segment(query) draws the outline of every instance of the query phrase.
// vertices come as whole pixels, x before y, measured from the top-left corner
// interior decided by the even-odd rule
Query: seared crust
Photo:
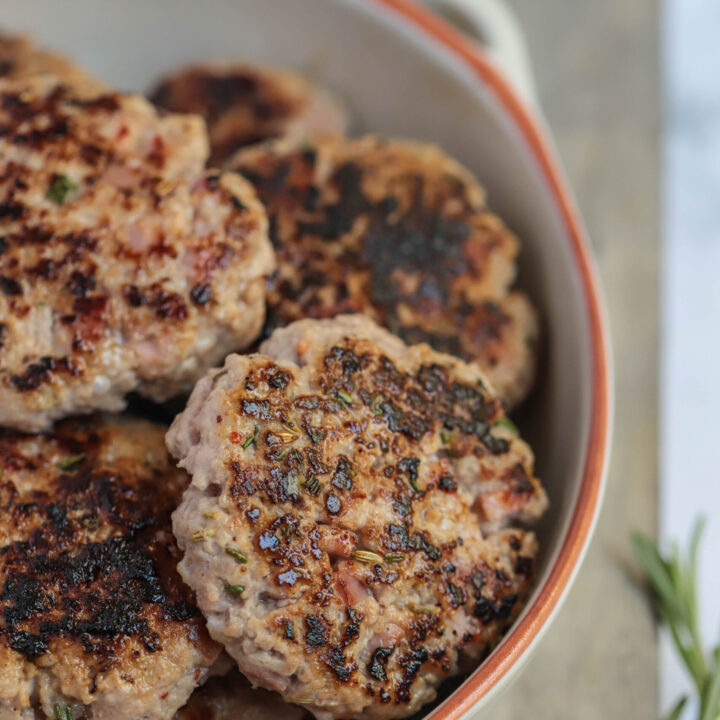
[[[479,362],[502,399],[512,407],[528,393],[534,379],[538,325],[535,311],[525,295],[517,291],[507,295],[515,277],[518,242],[498,217],[487,209],[484,193],[471,173],[434,146],[412,142],[388,141],[375,136],[357,139],[325,138],[300,148],[281,142],[240,152],[229,164],[252,181],[269,212],[272,241],[278,254],[279,267],[268,288],[268,316],[265,334],[302,317],[325,318],[348,312],[363,312],[409,342],[426,342],[441,351]]]
[[[208,637],[191,593],[176,574],[177,551],[171,531],[169,517],[188,479],[167,460],[162,428],[140,420],[108,421],[90,418],[62,422],[53,434],[33,436],[0,430],[0,705],[0,718],[24,718],[32,706],[48,717],[56,717],[55,705],[71,708],[74,718],[171,718],[203,678],[220,651]]]
[[[72,87],[76,93],[90,96],[107,92],[106,85],[60,53],[37,47],[29,37],[0,34],[0,78],[23,79],[44,74],[51,74],[64,84]]]
[[[533,454],[504,417],[500,402],[489,393],[480,369],[421,345],[410,348],[363,316],[342,316],[330,321],[299,321],[275,333],[257,355],[227,357],[223,370],[213,371],[196,385],[186,410],[175,421],[166,438],[171,451],[193,478],[172,521],[183,555],[179,573],[196,591],[212,637],[222,642],[251,682],[280,692],[286,700],[303,704],[319,718],[399,717],[411,714],[435,696],[437,684],[460,669],[463,659],[477,659],[488,652],[520,610],[528,589],[536,546],[533,534],[512,525],[537,518],[546,506],[546,496],[533,472]]]
[[[101,409],[122,410],[125,392],[134,390],[160,401],[189,389],[199,375],[229,352],[247,346],[258,334],[264,318],[264,284],[275,263],[267,237],[267,218],[250,185],[237,175],[202,170],[207,153],[207,140],[200,119],[188,116],[158,116],[154,108],[140,97],[115,93],[82,100],[46,76],[22,81],[0,80],[0,424],[34,431],[65,415]]]
[[[177,713],[175,720],[309,720],[309,714],[300,707],[287,704],[276,694],[258,688],[254,690],[246,678],[235,671],[225,676],[212,678],[194,693],[187,705]]]
[[[200,114],[207,123],[211,147],[210,164],[217,165],[223,163],[239,148],[276,138],[288,138],[295,143],[325,132],[344,132],[347,123],[344,111],[325,90],[310,83],[299,74],[286,70],[259,67],[246,64],[217,62],[192,65],[181,69],[160,80],[150,94],[151,100],[160,107],[175,112]]]

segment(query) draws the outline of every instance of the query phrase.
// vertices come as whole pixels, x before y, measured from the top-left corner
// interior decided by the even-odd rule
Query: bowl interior
[[[519,281],[540,308],[543,321],[543,355],[538,386],[519,414],[519,426],[535,447],[538,469],[551,499],[551,507],[539,529],[541,548],[538,587],[542,585],[567,531],[582,476],[591,410],[591,357],[585,299],[563,220],[529,148],[497,98],[463,63],[389,9],[368,0],[216,0],[208,4],[190,0],[126,0],[123,4],[109,0],[3,0],[2,24],[6,30],[32,32],[40,42],[65,50],[115,86],[141,91],[147,89],[158,75],[192,59],[239,58],[263,63],[294,66],[331,88],[349,105],[356,132],[367,131],[434,141],[473,170],[487,188],[490,204],[523,240]]]

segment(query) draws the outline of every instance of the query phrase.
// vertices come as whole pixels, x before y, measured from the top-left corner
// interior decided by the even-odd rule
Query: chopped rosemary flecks
[[[382,404],[385,398],[380,394],[376,394],[373,399],[372,407],[372,411],[375,416],[382,416]]]
[[[493,422],[493,427],[502,427],[506,428],[515,434],[519,434],[519,430],[515,424],[510,418],[504,416],[500,418]]]
[[[352,396],[343,390],[339,390],[335,393],[337,398],[346,409],[352,404],[353,400]]]
[[[449,443],[452,439],[452,435],[449,431],[445,430],[441,430],[440,435],[441,441],[445,444]]]
[[[225,552],[240,564],[245,564],[249,561],[246,555],[240,551],[234,548],[226,547]]]
[[[417,482],[417,478],[411,476],[408,478],[408,482],[412,488],[414,490],[419,493],[423,492]]]
[[[432,614],[436,611],[430,607],[416,606],[411,608],[411,611],[416,614],[424,615],[428,615]]]
[[[243,593],[245,588],[243,586],[236,584],[225,583],[224,588],[226,592],[233,595],[238,596]]]
[[[252,445],[257,445],[257,441],[259,433],[259,426],[255,425],[252,435],[250,435],[246,438],[242,444],[243,449],[248,449]]]
[[[77,189],[78,185],[64,175],[58,175],[53,181],[48,188],[46,193],[46,197],[53,202],[59,205],[63,204],[69,195]]]
[[[70,457],[58,462],[57,465],[58,469],[63,471],[67,471],[72,469],[81,463],[85,459],[86,455],[82,453]]]
[[[401,553],[390,553],[384,555],[384,561],[389,564],[398,563],[403,561],[405,556]]]
[[[291,443],[298,439],[300,435],[300,431],[292,424],[282,424],[281,427],[282,429],[274,434],[279,437],[282,443]]]
[[[74,720],[72,711],[70,707],[66,705],[62,705],[59,703],[54,704],[54,712],[56,720]]]
[[[374,552],[365,550],[356,550],[351,553],[352,558],[359,562],[366,563],[370,563],[381,564],[383,560],[382,556]]]
[[[195,542],[199,542],[207,538],[213,537],[216,531],[215,528],[207,528],[205,529],[200,529],[193,532],[190,537],[191,541]]]
[[[317,497],[320,493],[322,489],[322,484],[315,476],[310,479],[306,480],[303,486],[312,494]]]

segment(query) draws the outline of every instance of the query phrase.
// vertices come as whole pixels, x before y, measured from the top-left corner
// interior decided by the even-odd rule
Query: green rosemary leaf
[[[362,550],[356,550],[352,552],[352,558],[359,562],[366,563],[382,564],[383,560],[382,556],[372,551]]]
[[[519,434],[519,430],[515,424],[510,418],[504,416],[499,418],[493,422],[493,427],[503,427],[509,430],[515,434]]]
[[[226,547],[225,552],[240,564],[245,564],[249,561],[245,554],[234,548]]]
[[[53,180],[46,193],[46,197],[57,204],[62,205],[70,194],[76,190],[78,186],[65,175],[59,175]]]
[[[668,553],[664,556],[653,541],[641,534],[635,532],[631,537],[633,547],[637,561],[652,592],[655,608],[661,621],[666,624],[677,652],[681,658],[696,688],[699,702],[699,720],[718,720],[720,716],[720,646],[715,648],[709,657],[702,641],[699,622],[697,599],[697,560],[699,545],[705,522],[700,519],[694,527],[686,554],[681,553],[677,543],[672,543]],[[681,698],[667,715],[665,720],[679,720],[689,698]]]
[[[56,703],[54,706],[54,713],[56,720],[74,720],[72,710],[69,706]]]
[[[86,457],[84,453],[81,453],[67,458],[57,463],[57,468],[63,471],[67,471],[72,469],[81,463]]]
[[[342,390],[338,390],[336,393],[336,397],[346,409],[352,404],[353,399],[351,395],[346,392]]]
[[[248,449],[252,445],[257,445],[257,440],[259,432],[259,428],[256,424],[252,435],[248,436],[242,444],[243,449]]]
[[[688,696],[683,696],[675,705],[671,710],[665,717],[664,720],[679,720],[686,705],[688,700]]]

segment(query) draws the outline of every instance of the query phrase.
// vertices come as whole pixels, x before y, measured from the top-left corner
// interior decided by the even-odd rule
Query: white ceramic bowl
[[[563,598],[583,556],[598,511],[606,469],[611,409],[611,382],[607,337],[596,277],[583,229],[546,133],[488,58],[472,43],[420,7],[404,0],[127,0],[3,0],[1,21],[6,29],[31,31],[40,41],[67,51],[109,82],[123,88],[143,90],[161,73],[193,59],[236,57],[264,63],[295,66],[333,89],[348,105],[354,117],[354,129],[435,141],[475,171],[489,192],[490,203],[523,240],[520,281],[540,307],[544,323],[545,348],[538,387],[520,420],[521,429],[535,446],[538,468],[551,500],[551,508],[540,527],[541,553],[536,590],[521,617],[482,666],[429,715],[433,720],[475,717],[495,692],[508,681],[545,630]]]

